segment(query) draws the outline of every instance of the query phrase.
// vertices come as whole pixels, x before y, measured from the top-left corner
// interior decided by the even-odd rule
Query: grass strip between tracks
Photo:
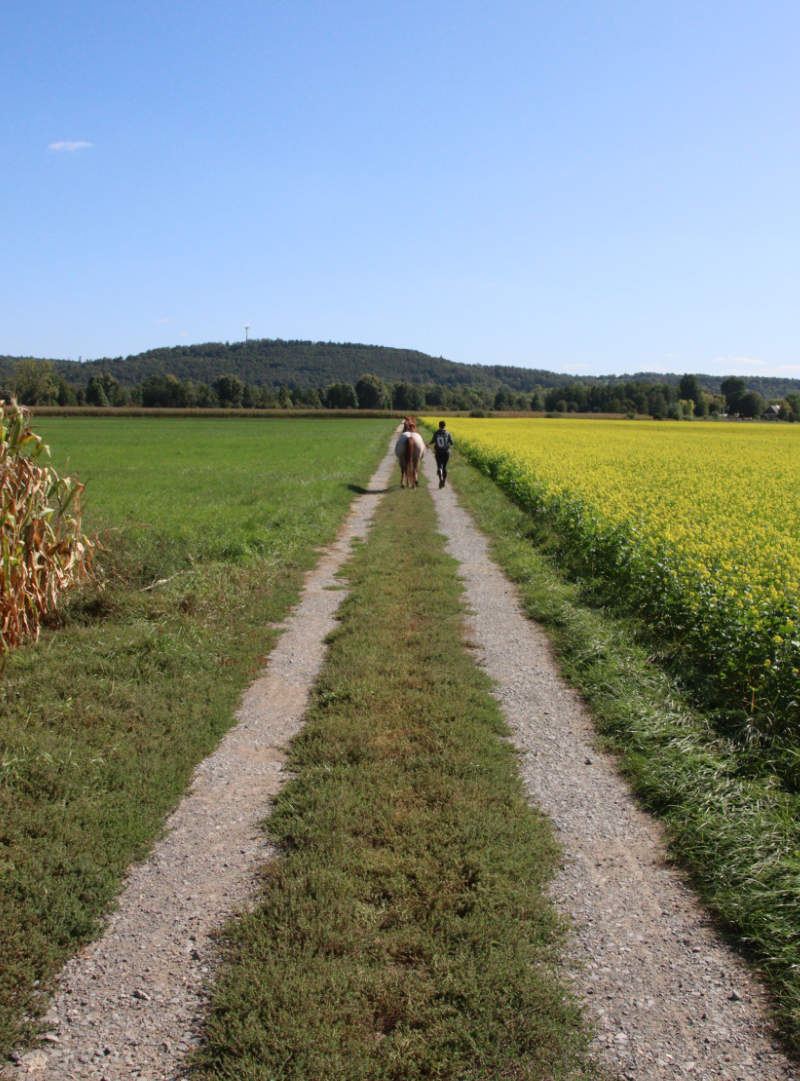
[[[460,461],[450,475],[462,502],[491,540],[493,556],[517,585],[528,614],[546,629],[568,679],[579,689],[593,711],[599,733],[620,756],[620,762],[646,807],[665,821],[673,853],[689,869],[698,892],[764,977],[774,996],[777,1022],[795,1054],[800,1046],[800,797],[783,789],[768,765],[715,734],[709,720],[689,705],[675,681],[658,664],[659,645],[637,619],[591,605],[592,582],[567,580],[553,561],[554,545],[544,526],[514,504],[484,475]]]
[[[194,1079],[363,1081],[474,1078],[548,1079],[590,1077],[580,1016],[554,974],[563,928],[541,892],[553,872],[556,850],[549,825],[526,804],[498,706],[464,645],[462,601],[454,562],[445,555],[428,493],[393,490],[385,497],[369,540],[355,555],[347,572],[352,586],[303,732],[292,744],[289,764],[294,775],[277,800],[267,826],[282,855],[265,869],[256,910],[227,932],[227,957],[217,984]]]

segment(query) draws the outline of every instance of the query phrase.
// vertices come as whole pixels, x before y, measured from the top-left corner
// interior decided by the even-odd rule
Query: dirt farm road
[[[526,791],[553,821],[565,855],[552,895],[574,926],[571,953],[574,986],[596,1031],[595,1051],[614,1076],[632,1081],[800,1081],[800,1071],[783,1056],[766,1020],[764,993],[739,959],[713,934],[706,916],[667,861],[659,827],[639,810],[610,758],[595,750],[589,718],[577,695],[562,681],[545,636],[523,615],[512,586],[488,558],[486,543],[449,487],[438,491],[430,453],[424,463],[450,552],[460,563],[478,659],[492,678],[521,759]],[[184,1057],[198,1039],[203,987],[214,964],[212,934],[219,924],[249,903],[255,867],[271,855],[258,824],[279,786],[283,749],[299,728],[343,591],[336,573],[347,558],[353,538],[364,538],[381,492],[398,481],[391,447],[364,493],[355,502],[341,534],[307,578],[302,599],[290,615],[263,674],[245,694],[237,723],[211,757],[198,767],[190,791],[168,821],[165,835],[146,861],[134,867],[104,936],[66,965],[48,1017],[48,1031],[41,1049],[23,1053],[0,1073],[3,1080],[33,1077],[47,1081],[178,1081]],[[408,498],[428,498],[421,490]]]

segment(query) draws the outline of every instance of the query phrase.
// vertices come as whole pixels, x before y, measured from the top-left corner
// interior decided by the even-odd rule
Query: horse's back
[[[418,451],[420,458],[424,452],[425,445],[422,436],[417,432],[403,432],[399,436],[395,445],[395,453],[398,458],[408,453],[409,449],[414,448]]]

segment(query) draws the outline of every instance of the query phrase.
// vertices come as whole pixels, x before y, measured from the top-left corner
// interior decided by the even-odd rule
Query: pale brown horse
[[[395,452],[400,464],[401,476],[401,487],[417,488],[419,466],[424,454],[425,444],[422,436],[418,433],[415,421],[411,418],[403,417],[403,430],[399,437],[395,446]]]

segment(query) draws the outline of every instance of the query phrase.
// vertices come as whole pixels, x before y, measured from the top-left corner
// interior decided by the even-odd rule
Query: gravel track
[[[337,539],[306,578],[301,600],[289,615],[263,673],[244,695],[236,726],[229,731],[215,753],[197,767],[189,793],[166,822],[165,835],[145,861],[133,867],[104,935],[65,965],[47,1020],[48,1031],[42,1048],[18,1056],[18,1064],[1,1072],[4,1080],[31,1076],[47,1081],[172,1081],[182,1075],[181,1063],[199,1039],[199,1025],[205,1001],[204,990],[215,959],[214,934],[224,922],[247,907],[254,891],[254,873],[272,854],[259,825],[280,786],[285,746],[301,727],[309,695],[323,662],[326,636],[335,626],[335,614],[345,594],[336,574],[350,554],[353,539],[365,537],[381,492],[386,488],[395,462],[392,449],[385,457],[363,495],[357,499]]]
[[[572,923],[573,983],[597,1032],[594,1048],[601,1062],[628,1081],[798,1081],[800,1072],[781,1052],[766,1016],[766,994],[740,959],[713,932],[711,922],[668,859],[659,824],[641,811],[611,757],[596,749],[590,716],[576,692],[562,680],[546,635],[524,615],[514,587],[489,558],[487,541],[459,505],[452,487],[438,491],[432,455],[424,463],[450,553],[459,563],[472,618],[469,633],[481,664],[496,683],[495,692],[520,752],[523,780],[531,799],[552,819],[563,850],[562,866],[551,895]]]
[[[552,897],[573,923],[571,979],[595,1027],[597,1056],[617,1076],[633,1081],[800,1081],[800,1073],[781,1053],[766,1021],[764,992],[735,954],[716,938],[705,915],[668,861],[659,827],[638,809],[610,758],[595,749],[590,718],[577,695],[562,681],[545,635],[523,615],[514,588],[489,559],[486,542],[449,488],[432,491],[451,555],[458,559],[472,616],[470,633],[479,661],[496,683],[496,693],[521,755],[521,768],[529,795],[553,821],[565,855]],[[42,1048],[19,1056],[16,1065],[0,1071],[3,1081],[34,1077],[49,1081],[178,1081],[187,1052],[198,1042],[206,986],[215,960],[214,933],[228,918],[246,908],[252,896],[254,870],[272,854],[259,825],[280,786],[284,747],[301,726],[309,692],[324,658],[325,642],[344,594],[335,573],[348,557],[353,538],[365,538],[377,500],[393,476],[394,456],[390,449],[333,545],[323,553],[261,676],[244,697],[237,724],[195,774],[191,790],[167,822],[165,835],[147,860],[133,868],[103,937],[66,964],[48,1018],[49,1030]],[[423,463],[436,488],[432,454]]]

